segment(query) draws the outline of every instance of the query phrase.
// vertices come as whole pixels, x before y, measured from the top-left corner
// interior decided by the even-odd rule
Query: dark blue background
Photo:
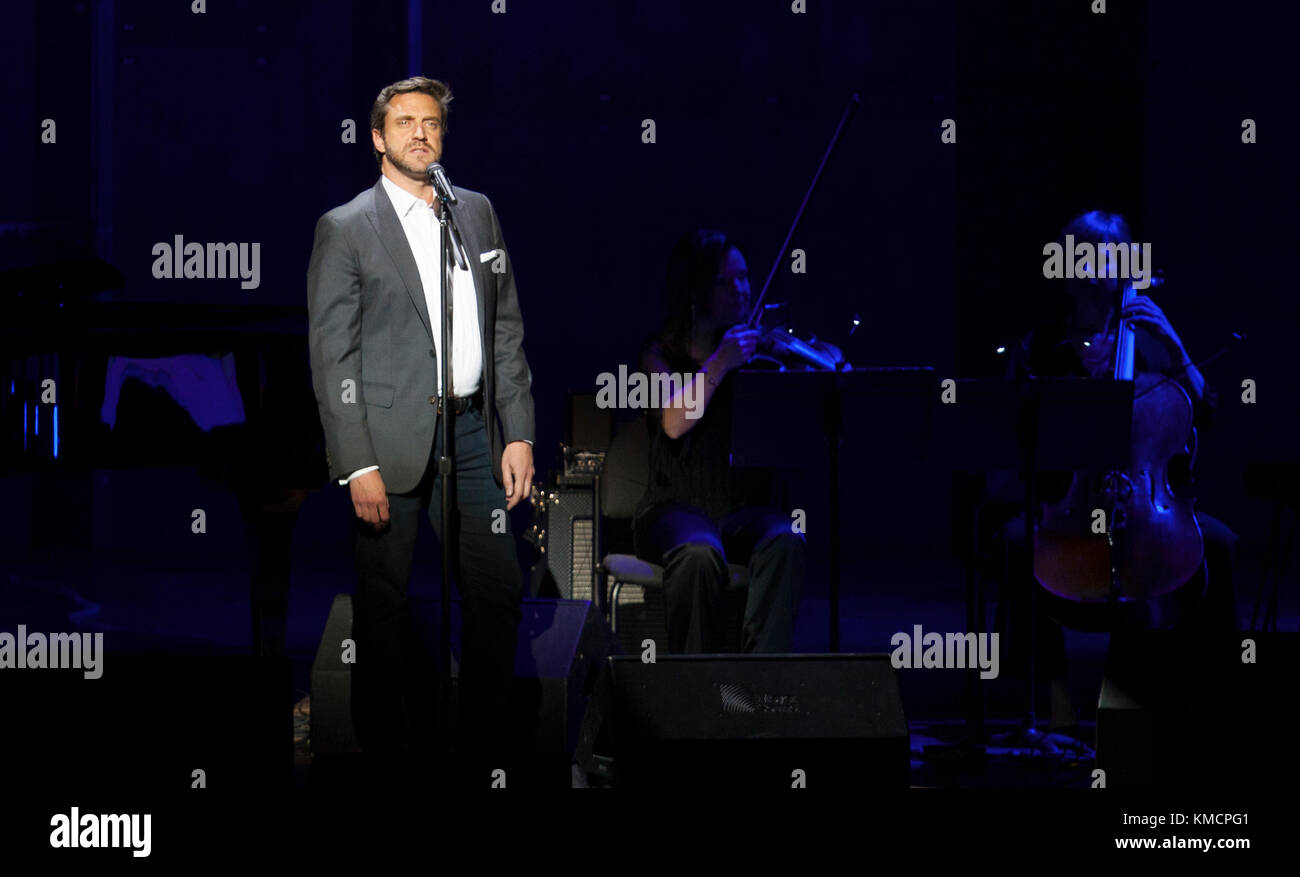
[[[1157,296],[1197,359],[1240,330],[1250,343],[1205,370],[1224,397],[1218,422],[1201,443],[1201,504],[1242,533],[1246,594],[1259,577],[1271,508],[1247,494],[1242,476],[1250,462],[1294,459],[1296,164],[1294,11],[1261,0],[1199,9],[1171,0],[1111,4],[1106,15],[1092,15],[1088,3],[835,2],[811,0],[801,16],[786,2],[509,2],[506,15],[492,15],[490,2],[209,2],[202,16],[183,2],[23,2],[0,11],[6,130],[0,148],[9,172],[0,191],[0,270],[97,255],[122,271],[126,285],[99,298],[118,301],[302,305],[315,219],[376,181],[366,117],[377,91],[415,72],[446,80],[454,91],[444,162],[455,183],[489,194],[501,219],[518,281],[537,406],[539,471],[552,467],[562,431],[566,390],[595,390],[597,374],[634,362],[640,339],[658,323],[660,280],[672,241],[693,226],[724,227],[744,242],[756,288],[762,281],[850,94],[863,98],[792,244],[807,251],[807,274],[791,275],[783,259],[770,295],[795,307],[799,320],[846,346],[854,365],[932,365],[942,377],[1000,373],[992,348],[1024,332],[1051,286],[1041,278],[1042,247],[1069,217],[1096,206],[1125,213],[1170,280]],[[869,616],[882,606],[901,606],[911,619],[961,611],[948,472],[907,470],[849,454],[845,462],[846,595]],[[53,484],[27,474],[11,481],[11,558],[39,571],[49,561],[31,533],[50,528],[97,553],[153,558],[164,570],[179,557],[214,570],[241,559],[240,528],[218,526],[200,552],[169,502],[119,494],[49,523],[26,513]],[[180,234],[188,240],[261,242],[261,287],[245,292],[235,280],[154,280],[151,246]],[[305,506],[294,546],[302,560],[348,573],[341,491],[325,490]],[[815,564],[810,596],[826,594],[821,448],[792,451],[808,467],[801,485]],[[301,644],[318,637],[327,601],[293,617]],[[892,619],[849,639],[855,647],[884,647]],[[807,622],[800,645],[824,649],[820,623]],[[176,509],[196,506],[191,488],[172,480]],[[1240,382],[1257,381],[1259,405],[1239,404]],[[1241,144],[1241,119],[1256,119],[1259,143]],[[58,143],[40,143],[40,122],[56,119]],[[940,143],[942,119],[957,119],[957,143]],[[641,143],[644,118],[655,119],[657,143]],[[341,143],[341,124],[353,119],[357,143]],[[236,611],[225,630],[234,641],[244,634]],[[174,572],[194,600],[204,587]],[[119,587],[99,597],[133,605]],[[863,325],[845,341],[853,313]]]

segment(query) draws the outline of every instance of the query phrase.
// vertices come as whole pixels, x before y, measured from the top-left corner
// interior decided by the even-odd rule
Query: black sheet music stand
[[[935,428],[930,448],[934,466],[947,464],[955,471],[978,472],[1010,471],[1021,475],[1024,484],[1025,558],[1024,581],[1030,583],[1030,617],[1025,725],[1018,740],[1009,742],[1033,746],[1042,738],[1036,727],[1035,692],[1036,623],[1039,597],[1033,569],[1037,520],[1036,473],[1052,471],[1107,471],[1129,467],[1134,385],[1132,381],[1106,381],[1083,378],[1041,378],[1037,379],[960,379],[955,382],[955,403],[938,405],[933,422]],[[967,568],[967,622],[970,632],[983,633],[985,614],[982,591],[976,587],[973,569]],[[968,730],[972,739],[983,740],[982,699],[977,669],[968,670],[970,700]]]
[[[783,372],[741,371],[735,375],[732,422],[732,465],[788,468],[797,457],[821,451],[826,454],[830,525],[830,652],[838,651],[841,566],[839,460],[842,447],[849,447],[865,467],[919,465],[971,472],[1013,471],[1024,480],[1026,582],[1032,582],[1037,499],[1031,474],[1046,471],[1104,471],[1128,468],[1134,383],[1077,378],[1007,379],[955,379],[952,402],[944,403],[944,383],[933,368],[885,368],[829,372]],[[1025,740],[1035,739],[1034,619],[1037,613],[1037,588],[1031,586],[1030,633]],[[967,630],[983,634],[985,612],[971,573],[967,573]],[[971,669],[970,730],[976,739],[984,738],[978,668]]]
[[[938,403],[938,382],[933,368],[876,368],[829,372],[741,371],[734,376],[732,427],[732,465],[740,467],[788,467],[800,456],[821,452],[826,454],[830,535],[829,651],[839,652],[840,631],[839,616],[841,563],[839,470],[841,446],[846,445],[867,461],[923,461],[934,406]]]

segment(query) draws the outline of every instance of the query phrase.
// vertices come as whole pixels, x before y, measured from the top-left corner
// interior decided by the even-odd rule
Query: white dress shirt
[[[442,254],[439,220],[433,206],[399,187],[385,175],[381,180],[400,221],[417,266],[433,331],[435,350],[439,358],[435,385],[441,392],[442,318],[441,288]],[[456,265],[452,279],[453,311],[452,385],[456,396],[471,395],[481,387],[483,363],[477,301],[472,272]],[[357,470],[338,482],[343,486],[360,474],[377,469],[377,464]]]

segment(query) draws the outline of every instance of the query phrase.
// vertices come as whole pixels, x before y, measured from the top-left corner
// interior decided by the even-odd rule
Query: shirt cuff
[[[346,485],[353,479],[364,473],[379,469],[378,465],[373,465],[356,470],[347,477],[338,481],[339,485]]]

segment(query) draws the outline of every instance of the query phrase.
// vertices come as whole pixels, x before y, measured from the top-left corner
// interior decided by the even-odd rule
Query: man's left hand
[[[532,448],[526,441],[513,441],[504,448],[501,464],[503,480],[508,503],[507,510],[513,509],[520,501],[530,496],[534,472]]]

